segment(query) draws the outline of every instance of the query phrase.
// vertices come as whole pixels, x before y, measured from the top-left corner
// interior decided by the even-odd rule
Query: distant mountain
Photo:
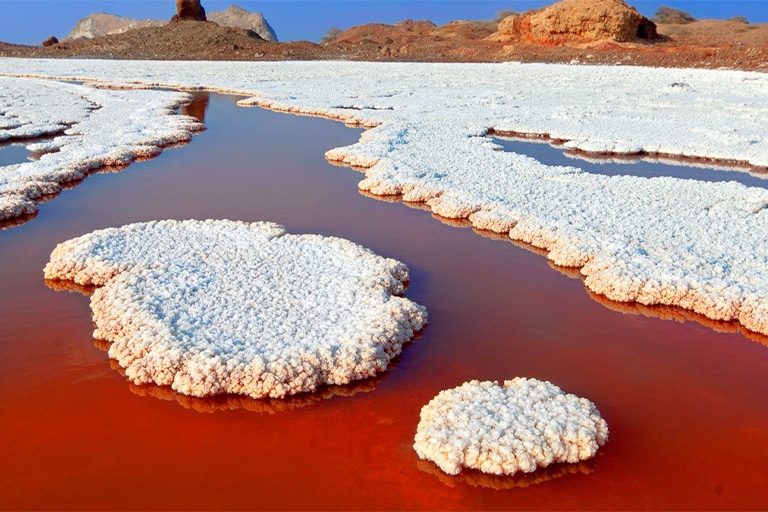
[[[103,35],[121,33],[129,30],[151,26],[160,26],[167,22],[160,20],[140,19],[136,19],[104,13],[95,13],[81,19],[63,40],[81,39],[79,38],[91,39],[95,37]]]
[[[166,25],[166,20],[136,19],[104,13],[95,13],[81,19],[69,33],[64,40],[84,39],[90,39],[101,36],[121,33],[129,30],[147,27]],[[227,10],[208,13],[207,19],[222,26],[251,30],[265,40],[273,42],[278,42],[276,33],[261,13],[257,12],[252,13],[235,5],[231,5]]]
[[[267,41],[276,42],[278,41],[277,35],[264,17],[260,12],[250,12],[236,5],[232,5],[224,11],[211,12],[207,14],[207,19],[223,26],[246,29],[251,30]]]

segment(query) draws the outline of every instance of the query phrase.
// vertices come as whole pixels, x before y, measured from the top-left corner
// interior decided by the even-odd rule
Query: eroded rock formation
[[[628,5],[622,0],[563,0],[548,7],[506,17],[499,23],[498,31],[490,38],[501,41],[525,41],[541,44],[549,44],[578,43],[600,41],[626,42],[641,39],[651,40],[657,37],[655,24],[637,12],[635,8]]]
[[[171,22],[184,20],[207,21],[205,10],[201,4],[200,0],[176,0],[177,14],[171,18]]]

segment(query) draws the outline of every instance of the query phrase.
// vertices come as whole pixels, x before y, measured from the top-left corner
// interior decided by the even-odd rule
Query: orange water
[[[620,314],[590,298],[580,281],[550,268],[543,257],[504,241],[492,240],[468,229],[447,226],[420,209],[365,197],[357,192],[358,172],[325,163],[324,150],[356,141],[360,132],[330,121],[235,107],[231,98],[213,95],[208,108],[205,131],[185,147],[168,150],[157,159],[135,164],[120,173],[97,175],[41,206],[38,217],[0,235],[0,509],[768,509],[768,347],[737,333],[721,333],[694,321],[675,322],[641,314]],[[407,263],[413,273],[407,296],[428,307],[430,324],[386,374],[375,380],[286,401],[261,402],[233,397],[207,401],[186,399],[161,388],[132,388],[93,341],[87,296],[49,289],[41,271],[56,243],[95,229],[158,218],[224,218],[277,221],[292,231],[342,236]],[[523,478],[486,478],[474,472],[450,478],[418,459],[411,447],[420,409],[438,392],[469,379],[508,379],[517,375],[545,379],[594,401],[610,425],[610,439],[594,461],[578,466],[561,466]]]

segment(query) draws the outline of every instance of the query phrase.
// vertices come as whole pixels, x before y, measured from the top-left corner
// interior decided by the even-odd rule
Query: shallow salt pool
[[[565,148],[554,146],[543,140],[529,140],[507,137],[492,137],[493,142],[502,147],[504,151],[527,155],[547,165],[576,167],[587,173],[615,176],[625,175],[649,178],[662,176],[711,182],[735,181],[746,186],[768,188],[768,170],[755,171],[751,173],[745,168],[734,168],[687,164],[682,161],[677,162],[649,157],[635,157],[629,156],[613,158],[604,155],[600,157],[582,153],[571,153]]]
[[[0,167],[5,166],[22,163],[28,160],[30,153],[23,145],[13,144],[6,145],[0,144]]]
[[[670,308],[642,308],[591,299],[579,278],[553,270],[542,255],[453,222],[445,223],[416,206],[364,196],[356,189],[362,173],[328,164],[322,154],[328,149],[356,141],[361,132],[331,121],[236,107],[232,97],[201,94],[191,108],[205,115],[206,130],[185,147],[167,150],[154,160],[133,164],[121,172],[95,175],[43,205],[33,221],[0,232],[0,443],[0,508],[7,509],[526,509],[763,509],[766,505],[768,426],[768,351],[764,337],[747,338],[728,323],[662,320],[693,316]],[[341,236],[406,263],[412,272],[408,298],[428,307],[430,324],[384,375],[350,387],[332,388],[286,401],[259,401],[230,397],[202,400],[176,395],[167,389],[131,386],[110,364],[100,342],[94,342],[88,299],[80,293],[59,293],[45,285],[41,271],[57,243],[100,228],[162,218],[221,218],[277,221],[292,232]],[[418,457],[411,447],[421,407],[439,392],[470,380],[505,380],[517,376],[545,379],[594,402],[610,427],[610,438],[594,460],[575,466],[558,466],[518,478],[497,478],[469,472],[451,478]]]

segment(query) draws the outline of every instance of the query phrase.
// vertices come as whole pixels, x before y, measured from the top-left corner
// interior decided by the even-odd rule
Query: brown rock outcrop
[[[59,41],[55,36],[51,36],[41,43],[45,47],[52,46],[59,43]]]
[[[171,22],[182,20],[206,21],[207,20],[205,11],[201,4],[200,0],[176,0],[177,14],[171,18]]]
[[[637,12],[635,8],[628,5],[622,0],[563,0],[544,8],[506,17],[499,23],[498,31],[490,37],[497,41],[525,41],[539,44],[556,45],[567,43],[581,43],[599,41],[625,42],[640,39],[653,39],[657,37],[655,24]]]

